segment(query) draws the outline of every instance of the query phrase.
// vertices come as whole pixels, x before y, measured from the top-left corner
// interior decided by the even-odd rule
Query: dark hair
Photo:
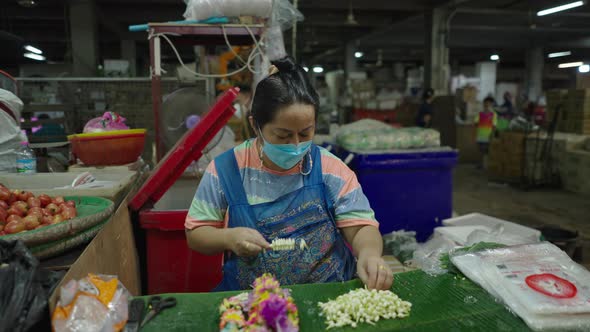
[[[434,96],[434,90],[431,88],[427,88],[423,93],[423,97],[422,95],[423,100],[426,100]]]
[[[485,102],[483,103],[489,102],[493,104],[495,103],[495,99],[493,97],[489,96],[487,97],[483,100]]]
[[[299,103],[313,106],[316,120],[317,120],[319,107],[319,98],[317,93],[311,84],[305,71],[300,65],[296,64],[290,56],[272,62],[279,71],[265,78],[259,82],[255,89],[251,109],[251,114],[256,124],[262,129],[263,126],[273,120],[278,110],[284,107],[297,103]]]

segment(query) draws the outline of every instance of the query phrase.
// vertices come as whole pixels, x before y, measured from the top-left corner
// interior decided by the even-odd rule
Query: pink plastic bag
[[[130,128],[125,124],[126,119],[116,113],[112,112],[104,112],[103,116],[92,119],[88,121],[84,128],[83,133],[102,132],[118,130],[125,130]]]

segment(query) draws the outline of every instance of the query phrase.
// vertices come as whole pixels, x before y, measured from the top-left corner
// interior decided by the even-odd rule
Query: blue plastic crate
[[[433,232],[434,228],[442,225],[442,220],[452,217],[452,171],[457,162],[457,151],[448,149],[439,151],[425,150],[363,154],[355,153],[349,165],[355,172],[365,194],[368,198],[371,205],[380,224],[380,233],[385,234],[401,229],[417,231],[417,241],[425,241]],[[344,160],[350,153],[342,149],[338,155]]]

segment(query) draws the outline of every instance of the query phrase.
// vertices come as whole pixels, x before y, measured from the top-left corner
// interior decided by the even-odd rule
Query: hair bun
[[[276,66],[280,73],[281,72],[290,72],[297,71],[298,66],[295,62],[293,58],[289,56],[284,57],[284,58],[273,61],[272,64]]]

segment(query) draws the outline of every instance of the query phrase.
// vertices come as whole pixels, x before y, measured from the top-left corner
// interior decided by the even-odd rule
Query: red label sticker
[[[537,274],[528,276],[525,280],[528,286],[534,290],[545,295],[555,298],[571,298],[577,295],[577,289],[575,285],[569,281],[565,279],[559,277],[553,274],[546,273],[544,274]]]

